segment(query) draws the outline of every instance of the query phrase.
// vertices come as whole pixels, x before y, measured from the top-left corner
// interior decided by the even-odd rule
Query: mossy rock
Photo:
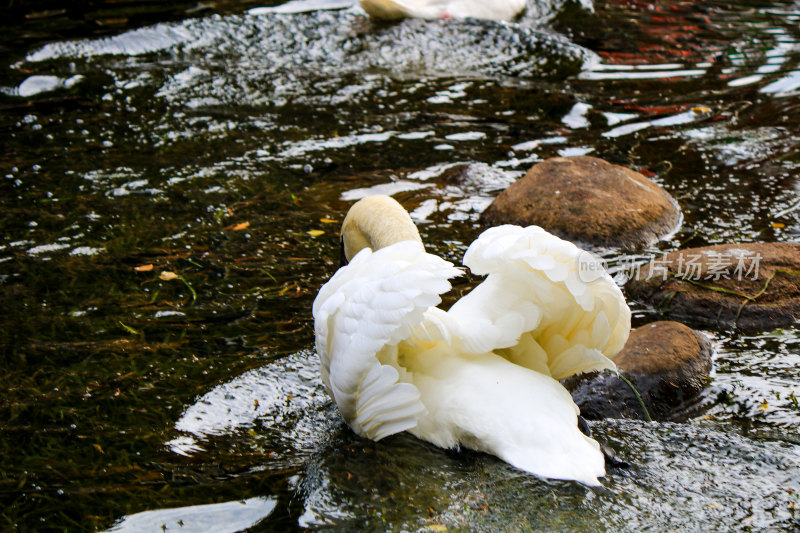
[[[745,243],[719,245],[675,251],[658,258],[639,268],[635,275],[625,286],[628,298],[652,305],[666,317],[707,327],[760,330],[793,325],[800,321],[800,243]]]
[[[669,321],[660,321],[645,325],[633,330],[624,348],[614,359],[620,373],[628,379],[639,393],[650,417],[655,420],[669,420],[680,419],[695,403],[696,396],[705,388],[711,368],[711,345],[705,336],[680,323]],[[571,392],[574,400],[581,410],[581,415],[588,419],[619,418],[647,419],[642,405],[630,386],[612,372],[593,373],[565,380],[564,384]]]

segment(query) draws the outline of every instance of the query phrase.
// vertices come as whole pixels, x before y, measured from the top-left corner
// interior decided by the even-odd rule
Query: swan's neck
[[[361,249],[368,248],[375,250],[391,245],[398,242],[411,240],[422,243],[419,233],[408,213],[398,202],[387,196],[371,196],[363,199],[352,206],[348,212],[343,223],[341,233],[346,258],[349,262]]]

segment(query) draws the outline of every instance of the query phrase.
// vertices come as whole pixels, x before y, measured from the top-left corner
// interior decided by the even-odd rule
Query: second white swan
[[[372,17],[383,20],[394,20],[408,17],[413,18],[435,19],[446,18],[475,18],[497,20],[511,20],[524,10],[527,0],[360,0],[361,7]]]

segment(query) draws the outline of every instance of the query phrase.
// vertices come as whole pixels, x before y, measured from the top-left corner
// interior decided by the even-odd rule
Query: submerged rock
[[[681,216],[677,204],[666,191],[637,172],[593,157],[580,156],[551,158],[532,167],[526,175],[500,194],[482,216],[482,220],[490,225],[506,224],[537,225],[566,239],[591,245],[635,249],[655,241],[673,231],[680,222]]]
[[[632,280],[625,286],[628,297],[652,305],[667,317],[713,327],[736,327],[753,330],[791,325],[800,321],[800,243],[743,243],[710,246],[676,251],[655,259],[640,268]]]
[[[680,323],[668,321],[662,321],[645,325],[633,330],[624,348],[614,359],[621,374],[631,382],[639,393],[650,416],[655,420],[667,420],[679,418],[692,401],[704,388],[711,368],[711,345],[705,336]],[[614,373],[604,372],[575,377],[565,381],[565,386],[570,389],[574,400],[581,410],[581,415],[588,419],[621,418],[646,419],[642,406],[630,386]]]

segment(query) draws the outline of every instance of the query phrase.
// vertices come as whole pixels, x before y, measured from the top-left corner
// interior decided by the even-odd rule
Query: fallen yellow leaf
[[[770,225],[774,228],[785,228],[785,224],[783,223],[774,222]]]
[[[251,225],[250,224],[249,222],[244,222],[237,224],[231,228],[235,231],[237,231],[242,230],[247,228]]]
[[[281,289],[278,293],[279,296],[282,296],[288,292],[288,291],[296,286],[295,284],[291,284]]]
[[[325,233],[323,230],[310,230],[307,232],[310,236],[315,237],[322,235]]]
[[[94,445],[93,443],[93,447],[97,450],[102,454],[104,454],[104,452],[101,446],[100,445],[95,443]]]
[[[164,281],[168,281],[173,280],[178,278],[178,276],[176,273],[169,271],[164,271],[160,273],[159,278]]]
[[[326,218],[322,218],[321,217],[320,222],[328,224],[335,224],[339,222],[337,221],[332,219]]]
[[[134,268],[135,271],[142,272],[148,272],[153,270],[154,266],[153,264],[147,264],[145,265],[141,265]]]

